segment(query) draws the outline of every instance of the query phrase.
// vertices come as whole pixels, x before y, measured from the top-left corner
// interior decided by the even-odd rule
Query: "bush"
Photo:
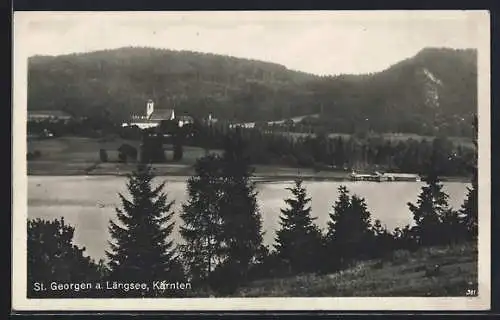
[[[163,148],[162,137],[146,137],[143,141],[141,148],[141,161],[145,163],[161,163],[166,162],[166,158],[165,153]]]
[[[28,152],[27,155],[27,160],[33,160],[37,159],[41,157],[41,152],[38,150],[36,150],[32,152]]]
[[[101,149],[100,148],[99,154],[101,162],[108,162],[108,155],[106,151],[107,150]]]
[[[175,143],[173,152],[174,152],[173,156],[173,160],[176,161],[180,161],[182,159],[183,155],[183,146],[179,143]]]
[[[73,244],[74,227],[66,224],[63,218],[50,221],[39,219],[29,219],[27,222],[27,271],[28,297],[48,297],[77,296],[85,292],[69,292],[34,291],[34,282],[58,281],[65,282],[97,281],[100,280],[103,273],[102,263],[97,264],[89,257],[84,255],[85,248],[81,248]]]
[[[406,250],[398,250],[393,253],[391,261],[392,261],[393,265],[400,265],[408,262],[411,257],[411,255],[410,251]]]
[[[136,148],[128,144],[122,144],[118,149],[119,154],[118,157],[121,162],[127,162],[128,160],[132,160],[136,161],[138,153]]]

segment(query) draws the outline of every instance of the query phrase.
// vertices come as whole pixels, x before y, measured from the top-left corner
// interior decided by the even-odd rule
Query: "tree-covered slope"
[[[317,113],[323,111],[324,116],[319,118],[332,130],[342,132],[351,132],[362,126],[381,132],[411,132],[425,134],[436,134],[435,126],[450,134],[464,134],[469,123],[468,118],[477,108],[477,67],[475,50],[425,49],[412,58],[400,62],[381,72],[367,75],[347,75],[323,77],[290,70],[278,64],[211,54],[147,48],[122,48],[118,49],[52,57],[36,56],[30,58],[28,76],[28,101],[30,110],[63,109],[75,115],[85,116],[108,114],[117,120],[127,118],[131,113],[143,112],[146,99],[153,98],[159,107],[167,108],[174,107],[179,112],[186,112],[195,116],[205,116],[211,113],[220,119],[243,121],[266,121]]]

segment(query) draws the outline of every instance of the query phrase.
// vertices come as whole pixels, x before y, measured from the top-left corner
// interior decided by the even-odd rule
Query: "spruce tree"
[[[371,222],[371,215],[367,208],[364,198],[359,197],[356,195],[352,195],[351,199],[349,215],[347,217],[347,223],[342,227],[349,228],[349,235],[343,239],[339,239],[340,243],[344,243],[347,252],[346,257],[350,259],[364,259],[370,256],[369,245],[372,241]]]
[[[187,203],[183,205],[183,213],[180,215],[184,223],[180,228],[180,232],[186,243],[180,246],[184,262],[189,270],[189,274],[193,282],[201,282],[207,279],[214,269],[216,265],[220,263],[219,255],[221,246],[220,241],[222,221],[220,215],[220,204],[222,183],[221,176],[221,161],[218,155],[210,154],[196,161],[195,168],[195,175],[188,180],[188,191],[189,199]]]
[[[223,183],[220,207],[220,212],[222,223],[221,241],[222,245],[222,263],[214,280],[214,284],[221,284],[222,280],[226,284],[233,283],[224,289],[233,291],[238,284],[245,280],[251,266],[259,261],[262,256],[262,222],[256,196],[255,185],[250,179],[253,173],[251,168],[243,139],[240,131],[236,130],[233,134],[228,136],[226,140],[224,154],[222,158],[222,167]]]
[[[312,199],[307,197],[306,189],[302,185],[302,180],[296,179],[294,187],[286,189],[292,193],[293,198],[286,199],[285,202],[289,207],[285,209],[281,209],[280,223],[281,227],[276,233],[276,248],[278,256],[294,273],[312,271],[317,267],[318,259],[320,256],[322,247],[321,238],[321,232],[314,222],[315,218],[311,217],[311,207],[308,205]]]
[[[367,258],[369,253],[368,248],[372,238],[370,215],[364,199],[354,195],[351,197],[345,185],[338,188],[340,194],[338,199],[335,203],[333,212],[330,213],[330,221],[328,222],[327,243],[330,253],[335,255],[341,267],[355,260]]]
[[[150,166],[140,163],[135,171],[128,176],[127,188],[131,196],[130,200],[119,194],[122,204],[122,209],[116,207],[117,222],[110,220],[109,225],[109,231],[113,241],[109,242],[111,250],[105,252],[109,260],[110,276],[111,280],[130,282],[136,281],[148,283],[151,287],[153,281],[161,280],[178,281],[183,281],[182,271],[176,257],[173,242],[169,239],[174,227],[172,220],[174,214],[171,210],[174,202],[167,202],[167,194],[162,191],[165,185],[165,181],[156,187],[152,187],[153,174]],[[151,289],[124,293],[125,297],[167,295],[167,293]]]
[[[345,234],[345,228],[343,228],[346,219],[350,209],[350,197],[349,192],[345,186],[340,186],[338,189],[339,195],[333,207],[333,211],[329,213],[329,220],[327,224],[327,232],[325,241],[328,252],[327,260],[330,268],[338,269],[344,262],[343,249],[342,247],[337,245],[339,239],[345,238],[349,234]]]
[[[424,246],[441,244],[445,242],[444,234],[441,234],[443,218],[446,214],[449,214],[448,198],[449,196],[442,190],[443,186],[435,173],[432,172],[423,180],[427,183],[422,188],[416,204],[408,203],[409,208],[413,215],[414,220],[416,224],[415,230],[418,240],[418,244]]]
[[[379,258],[379,257],[383,257],[395,249],[395,243],[393,235],[389,232],[385,226],[382,226],[381,221],[377,219],[371,228],[374,237],[371,247],[370,245],[371,251],[371,256]]]
[[[465,200],[461,207],[460,212],[462,222],[465,226],[468,232],[468,238],[471,240],[476,240],[478,235],[478,163],[477,165],[478,157],[478,141],[477,137],[478,133],[478,129],[477,116],[475,116],[473,120],[474,137],[473,141],[474,145],[474,158],[471,164],[468,165],[472,174],[471,183],[472,186],[467,188],[468,192]]]
[[[473,181],[472,188],[468,187],[468,193],[466,198],[459,211],[461,215],[461,221],[465,226],[468,232],[468,238],[471,240],[476,240],[478,236],[478,193],[477,182]]]

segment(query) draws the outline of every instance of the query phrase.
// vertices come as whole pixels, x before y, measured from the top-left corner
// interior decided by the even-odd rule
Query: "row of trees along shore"
[[[332,273],[346,268],[363,259],[383,259],[396,250],[415,250],[424,246],[445,245],[477,240],[478,227],[477,178],[477,161],[471,162],[472,184],[460,209],[455,211],[449,206],[439,178],[441,167],[435,165],[439,155],[435,149],[428,159],[425,183],[415,203],[407,203],[416,224],[389,231],[377,220],[373,221],[365,199],[349,192],[345,186],[340,186],[338,199],[333,203],[326,232],[319,228],[311,215],[310,200],[302,181],[298,179],[289,189],[290,196],[280,214],[280,226],[276,233],[274,247],[264,246],[261,215],[257,203],[257,192],[251,178],[253,173],[250,164],[252,152],[239,130],[225,138],[223,155],[208,154],[197,161],[194,175],[187,182],[189,200],[182,206],[180,230],[183,241],[176,245],[172,239],[174,224],[173,202],[164,191],[165,184],[153,185],[154,176],[149,164],[141,162],[128,179],[129,197],[119,194],[123,206],[116,209],[116,219],[108,223],[112,240],[106,253],[108,259],[97,262],[83,255],[84,249],[73,244],[74,227],[65,224],[64,219],[52,221],[37,219],[28,220],[28,297],[150,297],[191,296],[227,296],[235,293],[239,288],[252,280],[291,276],[304,273]],[[78,291],[35,291],[33,283],[50,281],[68,282],[111,281],[126,283],[141,282],[150,283],[150,289],[125,291],[108,290]],[[157,280],[190,282],[192,290],[151,290],[151,283]]]
[[[292,132],[277,132],[259,127],[251,129],[241,129],[241,135],[249,150],[249,160],[252,164],[269,165],[281,165],[325,170],[332,169],[380,170],[424,174],[427,169],[427,160],[434,151],[436,155],[436,165],[440,167],[443,176],[462,176],[471,174],[466,165],[474,159],[474,148],[468,144],[454,141],[444,136],[433,138],[423,138],[395,139],[372,133],[331,136],[319,129],[312,134],[296,134]],[[197,120],[193,125],[188,125],[180,129],[171,125],[161,126],[169,128],[180,141],[173,141],[176,153],[175,162],[182,158],[183,145],[195,146],[207,149],[223,149],[226,137],[234,133],[234,129],[230,129],[227,123],[207,125]],[[90,126],[92,134],[110,135],[115,134],[126,140],[144,139],[143,132],[137,128],[122,128],[110,123],[98,130],[93,128],[96,124],[91,123],[84,126]],[[84,131],[75,131],[80,125],[48,122],[30,124],[39,131],[44,127],[56,133],[54,136],[80,134]],[[146,149],[152,155],[145,157],[158,162],[168,161],[161,152],[161,147],[150,146]],[[146,139],[151,142],[155,139]]]
[[[241,129],[242,138],[250,150],[249,155],[252,164],[282,165],[314,168],[323,170],[328,169],[376,169],[412,173],[425,174],[428,167],[429,156],[434,155],[435,166],[439,167],[440,173],[445,176],[462,176],[471,174],[468,165],[474,160],[475,152],[473,147],[463,143],[455,143],[444,135],[431,139],[419,139],[413,138],[397,140],[392,140],[376,134],[359,136],[359,135],[330,136],[324,131],[319,131],[311,135],[294,135],[290,133],[282,133],[268,132],[258,128],[252,129]],[[186,139],[185,143],[209,149],[223,149],[226,135],[235,131],[223,126],[202,126],[198,125],[193,128],[194,133],[191,139]]]

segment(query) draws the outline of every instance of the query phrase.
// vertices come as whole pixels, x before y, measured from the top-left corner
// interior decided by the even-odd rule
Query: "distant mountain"
[[[322,121],[332,129],[341,132],[351,132],[362,126],[380,132],[408,132],[430,134],[440,130],[450,134],[466,134],[470,115],[477,110],[477,52],[471,49],[463,50],[428,48],[423,50],[413,57],[400,62],[381,72],[365,75],[318,76],[290,70],[278,64],[211,54],[147,48],[123,48],[89,53],[55,56],[34,56],[29,59],[28,76],[28,109],[33,110],[61,109],[73,114],[87,116],[108,114],[117,120],[125,119],[132,113],[143,112],[147,98],[153,98],[157,106],[163,108],[175,108],[177,113],[188,113],[194,116],[205,116],[211,113],[218,118],[237,121],[267,121],[312,114],[323,113],[318,121]]]

